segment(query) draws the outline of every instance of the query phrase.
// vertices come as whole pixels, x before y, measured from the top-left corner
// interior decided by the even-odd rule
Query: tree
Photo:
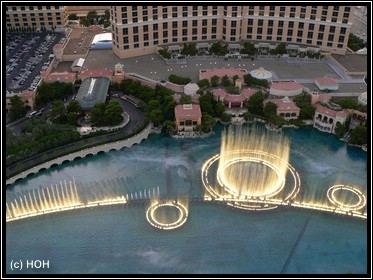
[[[210,115],[206,113],[204,113],[202,117],[202,123],[203,131],[207,132],[211,131],[212,127],[216,124],[216,120]]]
[[[315,109],[311,104],[311,96],[308,94],[302,94],[297,96],[293,99],[296,104],[300,109],[299,119],[313,119],[315,111]]]
[[[56,100],[58,101],[54,101],[53,105],[50,112],[52,120],[55,121],[62,122],[65,112],[65,108],[64,103],[60,100]]]
[[[118,101],[112,99],[106,107],[104,114],[104,121],[105,125],[107,125],[111,126],[119,124],[123,119],[121,115],[123,112],[123,110],[120,105]]]
[[[234,84],[236,80],[240,78],[239,77],[237,74],[232,77],[233,81]]]
[[[70,14],[68,17],[68,20],[77,20],[77,14],[76,13],[72,13],[74,14]]]
[[[365,126],[356,126],[351,132],[350,137],[348,141],[351,144],[362,145],[367,143],[367,127]]]
[[[247,54],[251,56],[255,55],[256,51],[254,44],[253,44],[250,42],[245,42],[243,48],[241,50],[241,54]]]
[[[216,87],[219,83],[220,79],[219,76],[215,75],[211,77],[211,86]]]
[[[214,107],[215,114],[217,117],[221,117],[221,116],[224,112],[226,108],[225,109],[225,105],[221,102],[217,102]]]
[[[190,81],[191,83],[191,79],[187,77],[181,77],[174,74],[170,74],[168,78],[170,82],[181,85],[185,85],[189,83]]]
[[[104,124],[104,118],[105,108],[105,104],[101,103],[97,103],[99,104],[96,104],[91,112],[90,117],[91,115],[91,120],[93,124],[98,126]]]
[[[286,49],[286,44],[284,43],[280,43],[276,46],[275,51],[275,53],[281,55],[285,54],[287,52]]]
[[[196,44],[194,43],[184,43],[183,48],[181,52],[182,55],[189,55],[194,56],[196,55],[198,51],[196,47]]]
[[[211,93],[209,92],[204,94],[200,97],[199,98],[200,106],[202,113],[206,113],[212,116],[215,115],[214,109],[213,106],[213,97]]]
[[[148,102],[147,109],[150,112],[157,109],[160,109],[160,101],[158,100],[151,100]]]
[[[149,114],[149,118],[153,123],[156,127],[162,124],[164,120],[162,111],[159,109],[158,109],[151,111]]]
[[[110,11],[109,10],[105,10],[104,15],[104,19],[105,21],[109,21],[110,19]]]
[[[198,85],[200,89],[207,87],[211,86],[210,85],[210,81],[207,79],[204,79],[200,80],[198,83],[197,81],[197,85]]]
[[[265,103],[267,104],[265,105],[263,110],[265,118],[269,119],[275,115],[277,115],[276,108],[277,110],[277,105],[274,103],[269,101],[269,102]]]
[[[75,112],[69,112],[67,115],[67,122],[71,125],[76,126],[78,118],[78,114]]]
[[[239,94],[239,88],[232,84],[230,85],[228,85],[226,89],[227,92],[231,94]]]
[[[246,122],[248,121],[252,121],[254,118],[254,116],[248,111],[249,112],[245,112],[243,115],[244,118]]]
[[[212,53],[219,56],[224,56],[227,52],[228,54],[228,46],[226,45],[223,46],[219,41],[218,42],[214,42],[211,46],[211,50],[210,48],[211,53]]]
[[[226,75],[225,74],[222,78],[222,83],[224,86],[228,86],[232,84],[231,83],[230,78]]]
[[[11,107],[9,117],[11,122],[23,117],[26,115],[26,109],[22,100],[18,95],[17,95],[10,97],[10,101]]]
[[[264,116],[263,107],[264,96],[262,92],[257,92],[254,94],[249,98],[247,107],[249,112],[255,115],[257,115]]]
[[[348,130],[348,128],[344,125],[339,122],[337,122],[336,127],[335,125],[334,131],[338,138],[343,138],[343,137]]]
[[[68,104],[66,108],[66,112],[68,113],[73,112],[79,114],[81,111],[80,105],[79,105],[78,101],[74,100],[71,100]]]
[[[180,104],[190,104],[191,102],[191,96],[187,95],[182,95],[180,99]]]
[[[230,122],[232,118],[231,115],[224,113],[223,113],[220,118],[222,122]]]
[[[172,133],[174,131],[175,127],[175,122],[170,120],[166,120],[165,125],[166,130],[168,133]]]
[[[95,20],[97,19],[97,11],[93,10],[92,10],[88,12],[87,15],[87,19],[89,23],[89,25],[91,25],[95,24]]]

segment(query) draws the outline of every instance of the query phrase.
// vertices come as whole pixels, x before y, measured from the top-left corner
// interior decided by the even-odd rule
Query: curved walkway
[[[152,124],[150,123],[143,131],[127,139],[109,143],[89,148],[57,158],[53,160],[45,162],[21,173],[14,176],[10,178],[6,181],[6,185],[9,185],[15,182],[15,181],[37,173],[48,168],[62,164],[66,162],[72,161],[76,159],[83,158],[89,155],[95,155],[101,152],[108,152],[112,150],[119,150],[125,147],[130,147],[135,144],[139,144],[143,140],[147,138],[151,132]]]

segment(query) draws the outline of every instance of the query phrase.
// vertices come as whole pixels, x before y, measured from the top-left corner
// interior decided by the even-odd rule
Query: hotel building
[[[58,30],[62,30],[65,23],[65,6],[4,6],[5,11],[6,15],[6,27],[8,31],[27,31],[42,30],[44,26],[45,30],[50,30],[54,29]]]
[[[158,47],[174,45],[180,45],[187,42],[212,42],[220,40],[229,44],[236,44],[248,41],[255,43],[276,43],[284,42],[289,45],[297,45],[307,47],[313,47],[325,52],[340,54],[345,54],[349,35],[351,29],[354,6],[110,6],[113,38],[113,51],[120,58],[132,57],[156,52]]]

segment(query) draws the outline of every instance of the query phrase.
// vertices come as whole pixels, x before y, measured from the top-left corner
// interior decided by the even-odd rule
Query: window
[[[263,30],[263,28],[262,27],[258,27],[257,29],[257,33],[260,34],[262,34]],[[232,31],[233,31],[233,30],[232,29]],[[233,35],[233,34],[232,33],[232,35]]]
[[[272,36],[267,36],[266,39],[270,41],[272,40]]]
[[[273,25],[273,20],[269,20],[268,22],[268,26],[272,27]]]
[[[313,35],[313,32],[308,32],[307,37],[307,38],[312,39]]]
[[[143,28],[143,32],[145,32],[143,33],[148,32],[148,25],[144,25]]]
[[[124,37],[123,40],[124,44],[128,44],[129,42],[129,41],[128,37]]]
[[[333,34],[329,34],[328,39],[328,41],[334,41],[334,35]]]
[[[149,38],[148,34],[144,34],[143,37],[143,38],[144,41],[148,41],[149,39]]]
[[[158,32],[153,32],[153,39],[158,39]]]
[[[323,32],[325,29],[325,25],[320,25],[319,28],[319,32]]]
[[[192,26],[195,27],[197,26],[198,21],[197,20],[193,20],[192,22]]]
[[[308,43],[306,44],[312,44],[312,40],[307,39],[309,40],[305,41]]]
[[[260,19],[258,21],[258,26],[263,26],[263,21],[264,20]],[[233,22],[231,23],[233,24]],[[233,25],[231,26],[233,27]]]
[[[133,18],[133,23],[134,23],[138,22],[138,18]]]
[[[158,30],[158,24],[153,24],[153,30],[156,31]]]
[[[346,34],[346,28],[344,27],[343,26],[340,30],[340,34]]]
[[[284,23],[284,21],[279,21],[278,23],[278,27],[283,27]]]
[[[137,43],[135,43],[134,46],[134,48],[139,48],[139,44]]]
[[[343,48],[343,44],[338,44],[337,47],[339,48]]]
[[[322,41],[317,41],[317,45],[320,46],[322,45]]]
[[[187,29],[183,29],[182,31],[182,35],[185,36],[187,35]]]
[[[248,26],[249,26],[253,25],[253,19],[248,19]]]
[[[330,33],[334,33],[335,31],[335,26],[330,26]]]
[[[128,35],[128,28],[124,28],[123,31],[123,35]]]
[[[148,16],[143,16],[143,21],[146,22],[148,21]]]
[[[154,14],[153,15],[153,20],[157,20],[158,19],[158,15]]]
[[[207,34],[207,29],[208,28],[204,27],[202,29],[202,34]]]
[[[182,10],[184,11],[188,11],[188,6],[183,6]]]
[[[168,43],[168,39],[163,39],[163,44],[167,44]]]
[[[288,36],[292,36],[293,34],[293,30],[288,30],[287,35]]]
[[[143,15],[144,16],[148,15],[148,11],[147,10],[143,10],[142,16]]]
[[[211,29],[211,33],[216,33],[217,29],[216,27],[212,27]]]
[[[134,35],[133,38],[134,43],[135,42],[139,42],[139,36],[138,35]]]
[[[314,24],[309,24],[309,30],[313,31],[314,29]]]
[[[338,41],[339,43],[343,43],[345,39],[345,36],[341,35],[340,34]]]
[[[137,11],[133,12],[132,13],[132,17],[137,17],[138,16]]]
[[[293,28],[294,26],[294,22],[289,22],[288,24],[288,28]]]
[[[168,31],[163,31],[163,37],[168,37]]]
[[[172,17],[175,18],[177,17],[177,13],[172,13]]]
[[[299,22],[298,27],[298,29],[303,29],[304,27],[304,23],[303,22]]]
[[[272,35],[273,33],[273,28],[268,28],[267,30],[267,34]]]
[[[188,22],[187,21],[183,21],[182,24],[183,27],[187,27],[188,26]]]
[[[278,29],[277,31],[277,35],[282,35],[283,33],[283,29]]]
[[[188,13],[187,12],[183,12],[182,15],[184,18],[187,17],[188,17]]]
[[[203,19],[202,22],[202,26],[207,26],[207,19]]]
[[[164,22],[163,25],[163,29],[167,29],[167,24],[168,26],[167,22]]]
[[[303,31],[302,30],[298,30],[297,36],[300,37],[304,36],[303,35]]]
[[[318,33],[318,38],[316,39],[320,40],[323,40],[323,37],[324,33]]]
[[[248,27],[247,29],[247,33],[252,33],[252,27]]]
[[[138,27],[136,26],[134,27],[133,28],[133,33],[136,34],[138,33]]]
[[[193,28],[192,31],[192,35],[197,35],[197,28]]]
[[[217,19],[212,19],[212,24],[213,26],[217,25]]]
[[[156,39],[154,42],[154,45],[158,45],[159,43],[158,39],[157,41]]]
[[[332,47],[333,43],[328,42],[327,45],[328,47]]]
[[[172,28],[177,28],[177,24],[178,26],[177,21],[173,21],[172,24]]]

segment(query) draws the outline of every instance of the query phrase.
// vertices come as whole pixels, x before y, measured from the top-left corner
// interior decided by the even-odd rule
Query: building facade
[[[331,133],[335,133],[334,130],[336,126],[338,123],[343,124],[345,123],[349,115],[348,111],[344,109],[340,110],[337,111],[322,105],[319,103],[315,104],[315,109],[314,122],[313,128],[314,127],[321,131]]]
[[[246,41],[270,43],[277,43],[284,42],[288,44],[315,47],[322,51],[345,55],[349,34],[351,29],[354,6],[110,6],[113,38],[113,51],[119,58],[124,58],[157,52],[157,47],[180,44],[188,42],[204,42],[220,40],[230,44]]]
[[[6,22],[6,31],[30,31],[43,30],[45,27],[45,30],[62,30],[65,23],[65,6],[5,6]]]
[[[193,131],[196,127],[197,125],[201,125],[201,121],[202,115],[200,107],[198,104],[181,104],[176,106],[175,107],[175,117],[176,127],[177,131]]]

